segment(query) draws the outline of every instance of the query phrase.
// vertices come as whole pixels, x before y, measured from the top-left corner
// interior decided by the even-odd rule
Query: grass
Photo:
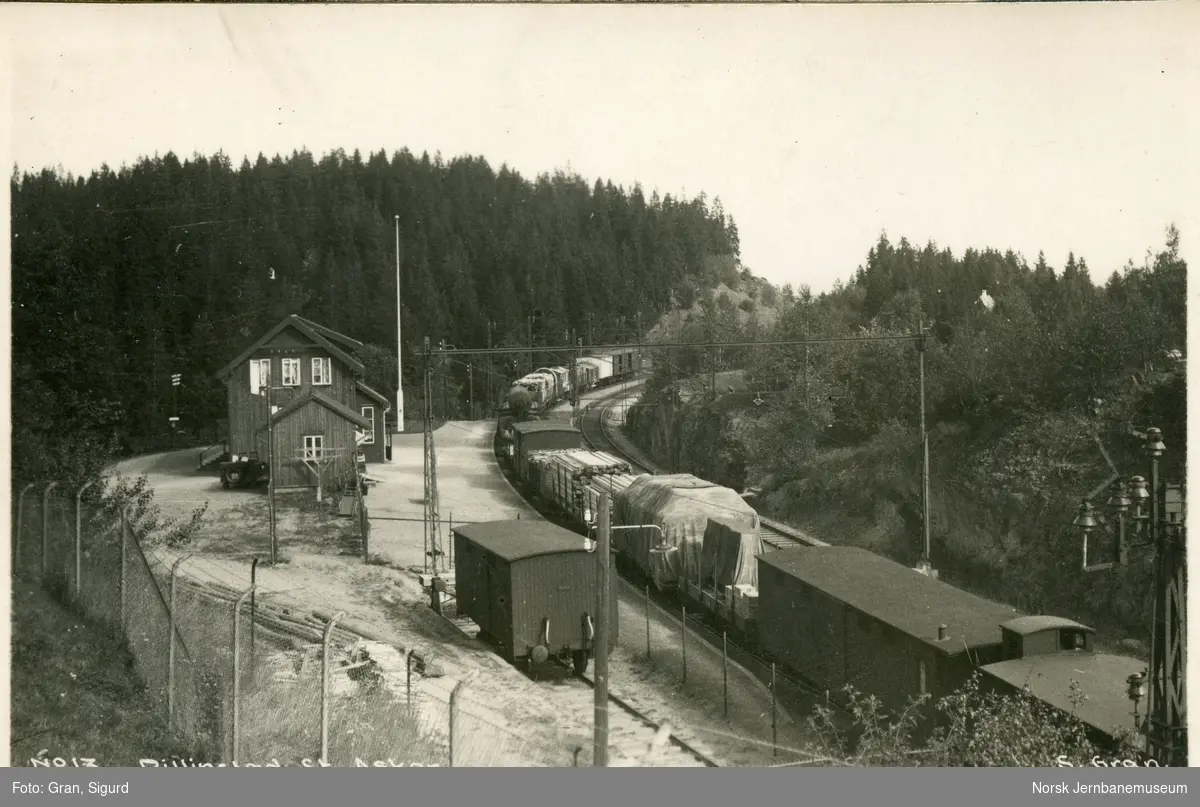
[[[121,639],[70,610],[37,585],[13,579],[10,752],[12,766],[28,766],[40,753],[43,759],[62,758],[72,767],[72,757],[83,767],[86,759],[101,767],[137,767],[139,759],[191,758],[200,763],[206,759],[172,736],[166,729],[163,710],[152,705],[134,668],[134,660]]]
[[[380,763],[402,766],[446,765],[446,751],[422,729],[419,720],[386,687],[375,685],[369,678],[354,686],[353,692],[343,694],[331,693],[329,698],[328,765],[335,767],[353,767],[361,762],[369,766]],[[261,764],[277,761],[283,766],[312,765],[320,756],[321,707],[320,686],[320,661],[314,657],[289,684],[276,681],[260,666],[258,685],[249,688],[242,709],[243,730],[241,747],[253,750],[254,759],[246,759],[244,763]],[[345,671],[331,671],[332,675],[345,679]]]

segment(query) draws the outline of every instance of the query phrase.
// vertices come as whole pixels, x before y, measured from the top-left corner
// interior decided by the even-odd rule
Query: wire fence
[[[367,638],[338,624],[341,615],[318,615],[316,606],[248,581],[231,586],[213,573],[207,558],[149,548],[136,515],[102,498],[55,486],[25,486],[15,498],[12,555],[14,576],[37,582],[88,619],[89,626],[127,644],[150,702],[191,755],[182,763],[251,766],[571,766],[576,749],[522,734],[459,681],[444,675],[417,650]],[[181,764],[180,760],[158,760],[164,766]]]

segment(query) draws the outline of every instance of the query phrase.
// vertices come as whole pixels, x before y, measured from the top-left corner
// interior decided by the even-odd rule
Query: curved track
[[[608,424],[608,413],[617,398],[622,397],[622,393],[616,393],[594,402],[581,417],[579,427],[584,440],[595,450],[605,452],[626,460],[636,472],[659,474],[664,471],[648,462],[641,462],[620,446],[621,441],[610,435]],[[775,520],[760,516],[760,532],[763,542],[777,550],[801,546],[823,546],[828,545]]]

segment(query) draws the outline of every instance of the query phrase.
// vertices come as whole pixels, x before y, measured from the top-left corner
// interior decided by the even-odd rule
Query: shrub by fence
[[[148,698],[193,755],[189,760],[158,760],[159,765],[195,764],[202,759],[228,764],[268,766],[440,765],[473,766],[572,765],[574,749],[538,743],[509,729],[461,684],[453,679],[423,676],[423,661],[416,653],[387,643],[368,640],[274,592],[256,587],[233,589],[206,575],[203,566],[187,555],[163,558],[147,544],[133,515],[91,492],[44,485],[19,487],[14,509],[13,575],[39,582],[118,640],[127,641]],[[361,497],[359,515],[365,536],[370,524]]]

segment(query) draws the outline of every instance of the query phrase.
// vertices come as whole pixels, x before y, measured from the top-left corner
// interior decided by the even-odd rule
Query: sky
[[[1200,245],[1200,50],[1193,47],[1200,9],[1194,2],[1084,5],[604,7],[556,6],[157,6],[149,7],[11,6],[0,9],[5,71],[11,78],[10,160],[22,171],[57,165],[74,174],[134,162],[140,155],[226,152],[233,160],[306,148],[318,155],[334,148],[482,155],[496,168],[505,163],[528,177],[561,168],[662,194],[717,197],[738,225],[743,263],[768,280],[824,291],[852,275],[880,234],[943,247],[1013,249],[1033,263],[1040,249],[1058,267],[1071,251],[1086,258],[1096,280],[1162,246],[1167,224],[1179,226],[1185,259]]]

